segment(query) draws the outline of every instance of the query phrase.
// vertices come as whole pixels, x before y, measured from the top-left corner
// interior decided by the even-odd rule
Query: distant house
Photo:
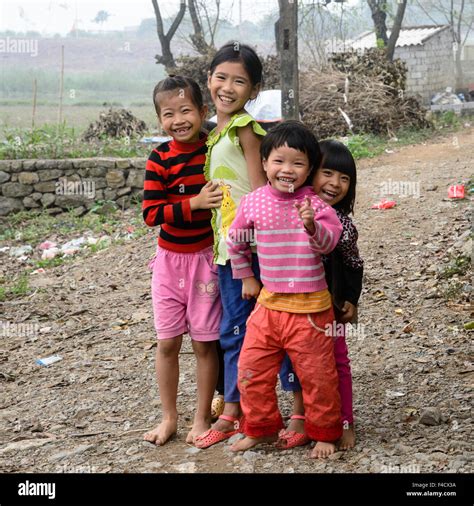
[[[408,68],[406,90],[410,94],[419,94],[425,104],[429,104],[432,96],[436,93],[443,90],[449,86],[455,88],[455,68],[451,27],[448,25],[420,26],[402,28],[397,41],[394,58],[399,58],[405,62]],[[363,33],[355,39],[345,43],[345,50],[352,49],[362,52],[366,49],[376,47],[376,37],[373,31]],[[339,51],[344,50],[340,46]]]

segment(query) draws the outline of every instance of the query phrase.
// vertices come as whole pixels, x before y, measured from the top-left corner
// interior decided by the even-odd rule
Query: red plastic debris
[[[448,189],[448,198],[457,199],[461,199],[465,198],[465,189],[464,185],[450,185]]]
[[[396,202],[394,201],[389,200],[385,199],[381,199],[380,202],[373,204],[371,208],[374,209],[388,209],[392,208],[396,206]]]

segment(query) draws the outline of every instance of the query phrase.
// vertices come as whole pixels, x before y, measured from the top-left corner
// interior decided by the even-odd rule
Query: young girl
[[[331,298],[327,288],[321,254],[327,254],[337,245],[342,229],[335,211],[321,200],[309,185],[311,172],[320,165],[321,155],[317,140],[308,128],[296,121],[286,121],[269,131],[262,143],[261,154],[269,182],[265,187],[257,189],[242,199],[235,219],[230,228],[228,243],[234,278],[243,280],[243,297],[258,297],[256,307],[247,322],[247,330],[238,365],[238,376],[242,409],[245,417],[244,430],[246,437],[232,445],[233,451],[243,451],[263,442],[276,441],[278,432],[283,426],[275,390],[277,375],[286,351],[301,381],[306,414],[305,429],[309,437],[317,442],[311,454],[312,458],[323,458],[335,452],[335,442],[342,434],[342,428],[337,376],[332,338],[324,331],[334,320]],[[251,253],[250,244],[254,231],[256,234],[257,252],[263,289],[254,277],[250,264]]]
[[[217,378],[218,366],[216,350],[221,314],[217,275],[212,263],[213,234],[210,222],[212,209],[220,206],[222,195],[216,184],[206,183],[203,170],[206,152],[206,137],[200,130],[207,112],[199,86],[192,79],[172,75],[158,83],[153,92],[153,98],[157,114],[164,131],[173,138],[154,149],[147,162],[144,185],[143,216],[147,226],[160,226],[157,252],[153,262],[152,295],[155,325],[158,341],[155,366],[162,407],[162,421],[156,428],[144,435],[144,439],[161,446],[177,432],[177,393],[179,374],[179,354],[183,333],[189,332],[197,362],[197,407],[192,428],[185,441],[191,443],[210,427],[211,402]]]
[[[355,435],[353,421],[352,398],[352,379],[347,347],[345,340],[345,324],[357,320],[357,306],[362,287],[363,261],[360,257],[357,245],[358,232],[349,216],[353,211],[356,192],[356,167],[355,162],[348,148],[340,142],[333,140],[328,140],[320,143],[323,159],[322,167],[318,170],[313,181],[313,186],[316,193],[323,201],[334,207],[343,227],[343,232],[335,250],[323,258],[328,286],[332,296],[337,323],[342,325],[335,325],[334,349],[339,380],[339,391],[341,400],[343,427],[343,435],[338,445],[340,449],[349,449],[355,445]],[[304,410],[302,393],[297,379],[294,375],[289,361],[285,361],[285,366],[281,372],[283,390],[294,390],[294,408],[288,429],[281,431],[278,446],[283,450],[306,444],[310,441],[304,432]],[[289,378],[294,379],[293,388],[285,388]]]
[[[195,443],[198,448],[206,448],[230,437],[238,431],[241,414],[240,396],[237,386],[237,364],[246,330],[246,321],[255,304],[253,299],[242,299],[242,281],[233,278],[226,243],[227,233],[233,221],[241,198],[253,190],[266,184],[266,178],[262,168],[259,150],[265,132],[244,109],[246,102],[257,97],[262,81],[262,65],[255,51],[247,45],[235,42],[224,45],[216,54],[211,63],[208,75],[208,87],[217,112],[217,127],[209,133],[208,152],[205,169],[206,179],[218,183],[223,195],[222,206],[213,210],[212,224],[214,232],[214,261],[218,266],[219,282],[223,311],[223,317],[220,328],[220,344],[224,353],[224,410],[210,430],[197,438]],[[253,271],[258,278],[258,265],[254,254]]]

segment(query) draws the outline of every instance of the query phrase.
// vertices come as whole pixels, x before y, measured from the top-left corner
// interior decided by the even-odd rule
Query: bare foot
[[[195,420],[193,424],[192,428],[189,432],[186,438],[186,443],[190,444],[194,444],[195,442],[195,438],[199,436],[205,432],[209,429],[211,425],[208,421],[200,420],[199,421]]]
[[[343,429],[343,433],[341,438],[338,443],[338,449],[341,450],[347,450],[354,447],[355,445],[355,432],[354,425],[350,423],[347,429]]]
[[[231,446],[231,450],[235,452],[240,451],[244,451],[263,443],[274,443],[277,439],[277,435],[270,436],[264,436],[256,438],[248,436],[236,442]]]
[[[326,458],[330,455],[334,453],[335,453],[336,448],[335,444],[327,442],[317,442],[311,453],[311,458],[322,458],[320,459]]]
[[[144,440],[152,443],[158,446],[164,445],[177,431],[177,420],[164,420],[156,427],[152,430],[144,434]]]

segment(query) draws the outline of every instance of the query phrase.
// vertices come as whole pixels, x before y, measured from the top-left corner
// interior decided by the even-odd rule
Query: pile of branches
[[[270,54],[265,57],[261,58],[262,62],[263,70],[263,89],[281,89],[281,79],[280,60],[279,56]]]
[[[143,134],[147,129],[146,123],[133,115],[129,110],[123,109],[116,109],[110,108],[108,111],[99,113],[99,120],[90,124],[83,136],[84,141],[89,141],[100,140],[106,138],[113,138],[134,137]]]
[[[325,138],[346,135],[350,133],[360,134],[369,133],[393,136],[396,130],[402,127],[426,128],[432,125],[427,118],[427,112],[415,97],[405,97],[404,93],[398,93],[393,86],[385,84],[382,78],[361,73],[348,74],[333,68],[329,68],[322,71],[306,71],[300,75],[300,110],[303,121],[312,128],[318,138]]]
[[[363,75],[371,77],[375,77],[382,81],[385,85],[391,88],[394,95],[401,94],[398,92],[405,90],[406,84],[407,67],[403,61],[399,59],[392,61],[387,61],[385,50],[377,48],[368,48],[362,55],[355,51],[349,51],[342,53],[335,53],[331,56],[330,61],[333,67],[350,76],[354,74]]]
[[[333,54],[329,67],[322,70],[309,70],[301,74],[300,83],[300,107],[303,120],[312,127],[315,133],[321,138],[345,135],[349,133],[368,133],[393,135],[398,128],[426,128],[432,126],[427,117],[427,111],[415,97],[406,97],[405,92],[407,69],[405,63],[400,60],[388,61],[383,50],[374,47],[361,54],[354,51]]]

